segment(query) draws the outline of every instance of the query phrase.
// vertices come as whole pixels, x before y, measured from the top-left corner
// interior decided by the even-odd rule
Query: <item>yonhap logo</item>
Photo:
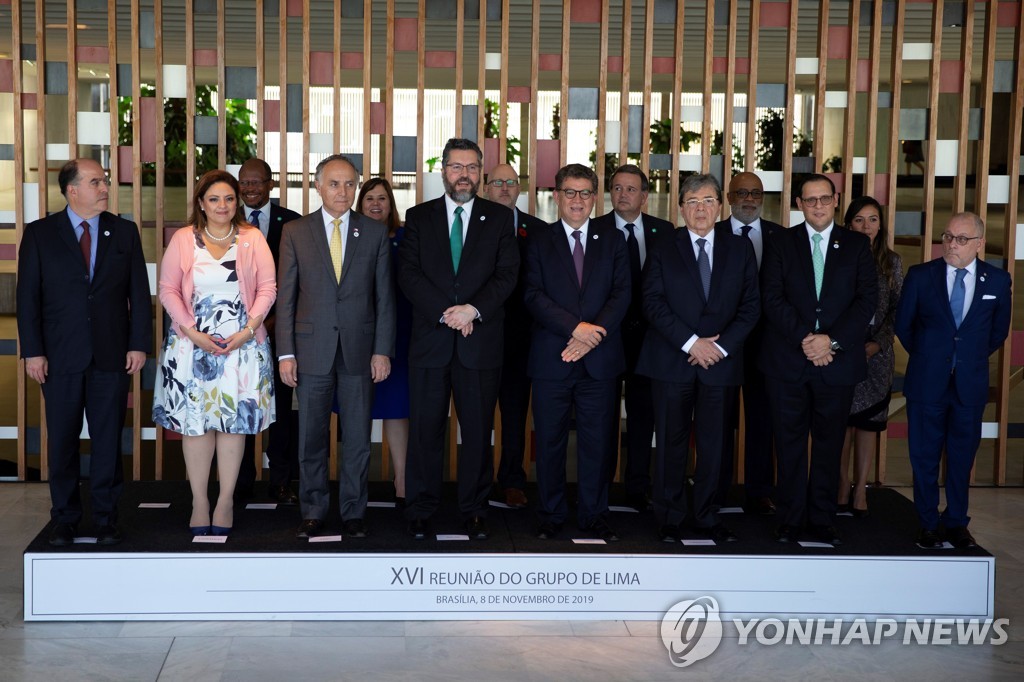
[[[677,667],[687,667],[711,655],[721,643],[723,631],[718,602],[711,596],[703,596],[696,599],[681,601],[670,608],[662,619],[661,634],[663,643],[668,650],[671,663]]]

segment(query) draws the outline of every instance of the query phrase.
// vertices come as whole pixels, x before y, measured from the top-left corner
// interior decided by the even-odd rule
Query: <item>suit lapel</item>
[[[808,238],[806,222],[801,224],[793,228],[792,237],[794,241],[796,250],[796,259],[801,271],[806,285],[808,289],[811,300],[817,300],[818,298],[815,287],[813,265],[811,251],[811,243]],[[823,248],[828,247],[824,243]]]
[[[732,246],[730,238],[732,236],[731,225],[719,231],[715,236],[715,240],[713,249],[714,253],[710,287],[711,296],[722,286],[721,281],[727,268]]]
[[[835,273],[839,267],[839,259],[845,257],[844,247],[848,246],[845,231],[838,225],[834,225],[830,237],[829,243],[822,243],[823,249],[827,249],[826,253],[822,287],[822,292],[831,291],[833,282],[835,278]],[[813,277],[813,263],[812,265],[812,279]]]
[[[60,226],[57,231],[60,238],[72,252],[79,255],[78,261],[82,262],[84,269],[84,259],[81,258],[81,252],[78,240],[76,238],[74,228],[67,213],[67,208],[61,212],[62,217]]]
[[[330,279],[334,280],[334,268],[330,253],[330,246],[326,234],[326,227],[324,223],[322,211],[318,211],[308,216],[306,226],[310,231],[311,235],[316,251],[320,254],[322,263],[329,274]]]
[[[601,258],[602,251],[605,247],[605,240],[601,239],[601,235],[595,227],[595,223],[592,219],[589,224],[588,233],[586,239],[587,243],[584,246],[584,263],[581,289],[585,289],[596,264]],[[606,232],[607,238],[610,239],[621,235],[617,229],[613,228],[613,232]]]
[[[695,253],[689,230],[685,228],[680,228],[677,233],[676,244],[684,268],[687,272],[695,289],[703,300],[703,287],[697,266]]]
[[[935,265],[931,274],[934,290],[943,293],[935,299],[937,303],[943,311],[943,315],[951,328],[957,328],[953,317],[949,299],[946,278],[946,262],[941,258],[935,260]],[[979,289],[976,285],[975,292],[975,299],[979,298]]]
[[[343,261],[340,285],[341,287],[354,260],[354,255],[357,249],[361,248],[361,240],[360,236],[361,218],[356,212],[350,210],[347,233],[346,244],[343,255]]]
[[[988,275],[987,268],[979,258],[976,265],[975,276],[976,277],[974,294],[969,308],[961,323],[961,329],[970,320],[975,316],[976,311],[980,309],[980,303],[983,299],[983,295],[991,293],[991,286]],[[946,307],[950,309],[950,317],[952,318],[951,308],[947,305]]]
[[[113,232],[115,228],[114,222],[106,212],[100,214],[98,224],[96,254],[93,279],[95,280],[102,271],[101,268],[113,238]]]
[[[577,277],[571,250],[568,244],[562,222],[559,220],[551,225],[551,237],[553,241],[556,258],[561,262],[572,282],[580,289],[580,283]],[[586,258],[585,256],[584,270],[586,270]]]
[[[446,203],[444,197],[440,197],[435,201],[434,210],[434,218],[431,222],[430,228],[436,241],[436,247],[439,257],[445,255],[444,260],[453,280],[456,275],[454,265],[452,262],[450,236],[450,226],[448,221]]]

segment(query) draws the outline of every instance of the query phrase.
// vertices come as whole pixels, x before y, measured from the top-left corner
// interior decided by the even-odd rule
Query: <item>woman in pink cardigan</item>
[[[190,524],[192,535],[228,535],[233,524],[233,493],[243,453],[245,436],[264,430],[275,420],[272,365],[267,334],[262,321],[276,298],[275,263],[262,232],[245,221],[236,179],[225,171],[217,170],[204,174],[195,188],[190,224],[175,232],[163,256],[158,297],[173,321],[160,356],[160,372],[155,385],[153,422],[183,435],[183,453],[194,500]],[[212,460],[216,451],[220,486],[217,503],[211,515],[207,490]]]

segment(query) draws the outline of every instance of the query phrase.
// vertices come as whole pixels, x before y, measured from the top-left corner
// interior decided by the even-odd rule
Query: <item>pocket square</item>
[[[983,294],[982,300],[993,300],[997,298],[997,297],[998,296],[994,295],[985,294],[984,296]]]

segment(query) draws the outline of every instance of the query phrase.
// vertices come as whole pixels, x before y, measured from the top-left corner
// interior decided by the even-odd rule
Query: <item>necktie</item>
[[[332,221],[334,227],[329,245],[331,258],[334,268],[336,278],[340,284],[343,257],[342,248],[342,238],[340,229],[341,219],[337,218]]]
[[[249,219],[249,223],[258,229],[260,228],[259,218],[260,216],[260,210],[253,210],[250,214]]]
[[[455,208],[454,217],[450,233],[450,243],[453,267],[456,272],[458,271],[463,245],[463,240],[462,236],[463,230],[463,225],[461,216],[464,209],[460,206]]]
[[[579,285],[582,286],[584,259],[584,248],[582,244],[580,230],[574,230],[571,234],[575,241],[572,252],[573,259]]]
[[[89,224],[85,221],[83,221],[80,226],[83,230],[83,231],[80,241],[80,246],[87,272],[91,275],[91,238]]]
[[[697,261],[698,269],[702,284],[705,302],[709,299],[711,278],[711,269],[709,257],[705,249],[707,240],[703,238],[696,239],[699,250]]]
[[[638,241],[636,237],[636,226],[632,222],[625,225],[627,229],[627,245],[630,263],[632,291],[632,296],[635,307],[639,308],[639,304],[641,300],[641,276],[642,268]]]
[[[824,262],[824,257],[821,248],[821,242],[823,238],[820,234],[815,233],[811,238],[813,242],[812,259],[816,297],[820,299],[820,294],[823,280]]]
[[[749,237],[749,234],[752,229],[752,225],[743,225],[741,228],[742,236],[745,237]]]
[[[965,302],[965,293],[966,289],[964,281],[967,271],[965,268],[958,268],[955,273],[955,279],[950,297],[950,304],[955,324],[958,329],[961,324],[963,316],[963,310]]]

